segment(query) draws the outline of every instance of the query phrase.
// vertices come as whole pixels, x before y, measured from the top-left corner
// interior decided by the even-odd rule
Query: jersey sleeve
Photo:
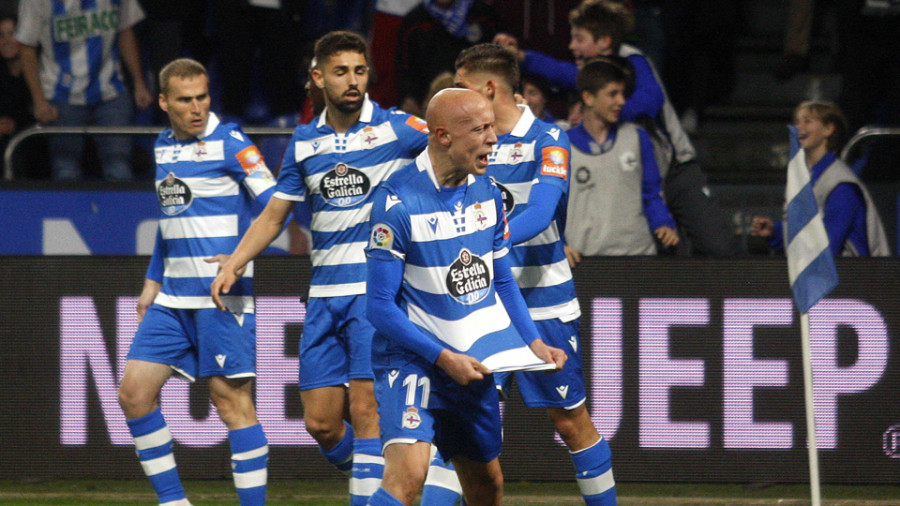
[[[501,193],[498,187],[492,181],[491,186],[495,203],[496,211],[498,218],[494,229],[493,254],[494,258],[502,258],[508,254],[510,246],[510,229],[505,212]]]
[[[226,152],[226,167],[230,174],[246,188],[255,199],[262,199],[267,201],[272,192],[270,191],[275,185],[274,178],[257,146],[251,142],[239,127],[235,126],[229,133],[227,140],[229,146]],[[261,202],[264,206],[266,202]]]
[[[156,235],[154,249],[145,277],[156,282],[161,283],[163,282],[164,273],[165,243],[162,238],[161,229],[158,225]]]
[[[303,170],[302,161],[297,161],[296,152],[296,144],[299,139],[299,127],[291,139],[285,151],[275,190],[275,196],[281,199],[296,202],[302,202],[306,200],[307,196],[307,191],[303,174]]]
[[[15,34],[16,40],[22,44],[28,46],[36,47],[40,44],[40,40],[42,32],[45,28],[49,30],[50,19],[49,2],[27,1],[20,1],[18,11],[18,21]]]
[[[386,260],[398,259],[404,261],[411,234],[410,218],[406,206],[400,197],[394,193],[387,184],[377,189],[373,197],[373,205],[370,217],[370,232],[368,244],[365,250],[368,257]]]
[[[635,54],[626,57],[635,72],[634,90],[627,100],[621,112],[621,121],[633,121],[638,117],[644,115],[654,118],[659,115],[665,102],[665,96],[661,85],[658,81],[649,61],[643,55]]]
[[[642,202],[645,215],[652,231],[664,226],[675,228],[675,223],[662,197],[662,179],[655,158],[652,143],[648,133],[639,127],[638,132],[641,153],[642,183]]]
[[[576,88],[576,81],[578,69],[575,63],[557,60],[547,55],[534,51],[525,51],[525,59],[521,62],[522,72],[525,73],[538,75],[552,84],[560,87],[568,91],[574,91]]]
[[[563,194],[568,194],[571,148],[568,136],[562,129],[553,128],[541,134],[536,145],[535,158],[540,160],[540,165],[535,176],[537,184],[545,184],[554,186],[559,188]]]
[[[428,130],[426,121],[418,116],[402,113],[395,111],[391,111],[391,122],[401,144],[406,152],[413,158],[423,151],[427,145],[428,139]]]

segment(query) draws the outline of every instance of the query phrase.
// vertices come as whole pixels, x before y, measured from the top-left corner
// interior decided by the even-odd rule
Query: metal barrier
[[[841,153],[841,157],[845,162],[849,163],[850,159],[848,158],[852,153],[853,149],[862,141],[870,137],[883,136],[891,136],[893,135],[900,136],[900,127],[887,127],[865,126],[857,131],[855,135],[847,142]]]
[[[4,181],[12,181],[14,174],[12,163],[13,153],[22,141],[33,136],[42,135],[55,135],[59,134],[82,135],[158,135],[164,127],[138,127],[134,126],[102,127],[92,126],[80,127],[46,126],[38,125],[21,131],[11,138],[4,153]],[[292,135],[294,128],[271,127],[242,127],[242,131],[249,135]]]

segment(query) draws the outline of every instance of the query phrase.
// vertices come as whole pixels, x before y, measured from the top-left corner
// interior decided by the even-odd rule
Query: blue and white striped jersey
[[[508,254],[508,232],[500,192],[487,177],[468,176],[462,199],[450,205],[442,198],[427,150],[385,182],[375,195],[371,218],[371,233],[366,253],[376,258],[404,260],[403,279],[397,299],[401,311],[420,330],[424,338],[435,340],[445,347],[475,357],[493,371],[500,363],[533,362],[533,355],[515,328],[494,287],[494,261]],[[373,360],[389,361],[407,352],[388,337],[377,333],[373,341]]]
[[[155,249],[146,277],[163,284],[154,302],[166,307],[184,309],[215,308],[209,288],[217,273],[218,263],[206,263],[203,259],[220,254],[231,254],[250,225],[255,214],[264,207],[273,192],[275,182],[258,149],[234,123],[222,123],[211,112],[205,132],[201,137],[185,141],[176,140],[171,129],[163,130],[155,143],[156,189],[161,207],[161,216]],[[222,300],[235,313],[254,312],[252,285],[253,266],[251,261],[243,276]]]
[[[16,38],[21,44],[40,48],[40,79],[44,97],[54,102],[76,105],[92,105],[115,98],[124,91],[118,54],[117,39],[118,32],[132,27],[144,18],[144,13],[137,0],[20,0]]]
[[[325,123],[325,110],[316,123],[298,126],[286,151],[274,197],[294,201],[309,201],[313,215],[310,227],[312,237],[310,297],[329,297],[364,294],[366,274],[365,248],[369,233],[368,221],[372,207],[372,195],[377,187],[399,168],[408,163],[427,146],[427,126],[420,118],[399,111],[382,109],[366,97],[361,112],[360,121],[342,135]]]
[[[489,160],[488,173],[501,189],[508,218],[512,223],[516,216],[528,207],[532,188],[536,183],[558,186],[563,193],[550,226],[530,240],[513,246],[510,259],[513,273],[520,287],[532,317],[536,320],[559,318],[563,321],[573,321],[581,315],[571,273],[565,253],[562,232],[565,228],[570,151],[570,145],[566,133],[556,126],[537,119],[528,107],[520,105],[522,115],[512,131],[500,137]]]

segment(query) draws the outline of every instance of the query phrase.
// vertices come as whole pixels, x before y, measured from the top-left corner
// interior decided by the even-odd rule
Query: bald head
[[[433,135],[439,127],[451,130],[458,125],[474,119],[474,114],[482,107],[491,108],[490,102],[478,93],[464,88],[447,88],[437,93],[428,104],[425,115],[429,130]]]
[[[469,174],[481,175],[485,173],[493,145],[497,140],[494,131],[494,115],[490,102],[479,93],[467,89],[455,88],[447,88],[436,94],[429,103],[426,112],[426,119],[429,130],[429,151],[435,171],[441,184],[452,187],[460,183]]]

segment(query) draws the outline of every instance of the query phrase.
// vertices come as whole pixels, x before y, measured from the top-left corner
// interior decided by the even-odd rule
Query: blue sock
[[[266,500],[267,480],[267,464],[269,452],[266,438],[261,425],[257,423],[256,425],[240,429],[229,431],[229,437],[232,455],[233,478],[241,505],[246,506],[264,505]]]
[[[345,435],[338,444],[329,450],[326,450],[319,446],[320,452],[324,455],[327,460],[341,471],[349,476],[352,467],[354,432],[352,426],[345,421]]]
[[[404,504],[382,488],[380,488],[369,498],[368,505],[373,506],[405,506]],[[424,502],[420,504],[425,504]]]
[[[185,492],[180,480],[172,451],[172,436],[159,408],[142,417],[126,421],[134,441],[138,457],[144,470],[157,494],[160,503],[171,502],[186,498]]]
[[[436,452],[430,464],[423,490],[421,504],[432,506],[455,506],[460,500],[462,496],[462,489],[457,475],[451,462],[445,462],[439,452]]]
[[[354,439],[354,449],[352,473],[350,481],[350,505],[355,506],[365,506],[370,496],[380,487],[384,469],[384,460],[382,453],[381,438]]]
[[[611,458],[611,450],[606,440],[602,437],[597,443],[585,449],[570,454],[576,469],[576,479],[587,506],[616,506],[616,499],[615,484],[613,476]]]

